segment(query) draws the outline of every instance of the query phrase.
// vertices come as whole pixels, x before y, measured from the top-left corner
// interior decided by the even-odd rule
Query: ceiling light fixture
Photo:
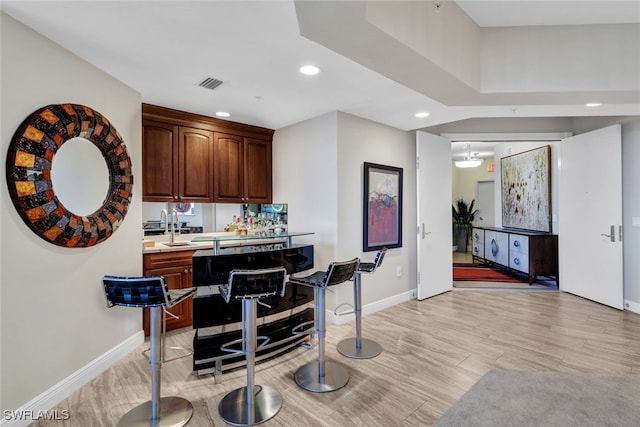
[[[472,168],[480,166],[484,160],[476,157],[471,157],[470,144],[467,144],[467,153],[463,160],[458,160],[454,162],[456,167],[461,168]]]
[[[590,108],[597,107],[601,106],[601,103],[593,102],[594,103],[589,103],[585,104],[587,108],[588,107]]]
[[[222,111],[215,112],[216,116],[221,117],[229,117],[230,115],[230,113]]]
[[[317,67],[313,65],[306,65],[302,67],[301,67],[299,71],[303,74],[308,75],[315,75],[319,73],[320,69]]]
[[[416,119],[417,118],[422,118],[429,117],[430,113],[428,112],[419,112],[415,114]]]

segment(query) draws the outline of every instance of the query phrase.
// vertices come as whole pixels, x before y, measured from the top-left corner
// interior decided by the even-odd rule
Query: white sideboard
[[[538,275],[558,279],[558,236],[553,234],[494,228],[473,227],[472,232],[472,260],[495,264],[527,274],[530,285]]]

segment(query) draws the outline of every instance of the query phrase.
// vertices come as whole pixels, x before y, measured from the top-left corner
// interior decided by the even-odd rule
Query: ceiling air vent
[[[206,77],[203,81],[199,83],[199,86],[212,90],[213,90],[219,86],[224,82],[211,77]]]

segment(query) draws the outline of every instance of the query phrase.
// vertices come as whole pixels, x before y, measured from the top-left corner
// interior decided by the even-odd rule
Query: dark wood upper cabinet
[[[255,203],[272,203],[272,142],[268,141],[249,138],[245,138],[244,143],[244,186],[245,196],[248,202]]]
[[[143,172],[143,201],[158,202],[182,201],[199,202],[258,203],[272,203],[271,143],[274,130],[199,115],[147,104],[142,104],[143,125],[142,140]]]
[[[179,127],[179,141],[178,190],[178,199],[194,202],[211,202],[213,194],[213,133],[208,131],[193,128]]]
[[[271,141],[220,133],[214,133],[214,201],[224,203],[272,203],[272,188]]]
[[[178,159],[178,126],[152,121],[144,120],[142,134],[142,176],[143,200],[154,202],[172,201],[178,191],[178,177],[176,170]]]
[[[243,176],[243,150],[244,138],[240,136],[220,133],[215,133],[214,138],[214,201],[223,203],[226,202],[243,202],[244,197]]]

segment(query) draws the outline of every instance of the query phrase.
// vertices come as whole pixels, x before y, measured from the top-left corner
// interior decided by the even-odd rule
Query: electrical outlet
[[[402,277],[402,268],[399,264],[397,267],[397,271],[396,273],[398,278]]]

